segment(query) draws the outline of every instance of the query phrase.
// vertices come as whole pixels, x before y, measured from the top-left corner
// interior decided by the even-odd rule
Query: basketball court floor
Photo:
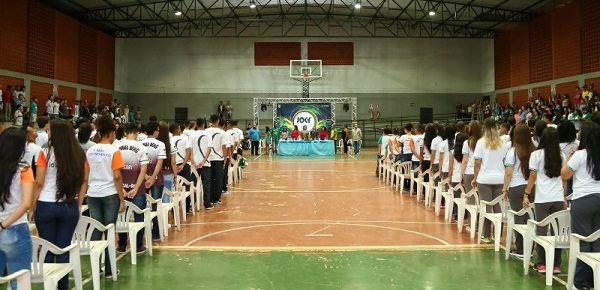
[[[246,156],[250,163],[240,184],[232,188],[230,195],[223,197],[223,204],[208,212],[202,211],[193,216],[188,215],[188,220],[178,233],[174,228],[165,242],[155,245],[154,256],[139,255],[137,265],[131,265],[129,253],[119,255],[118,265],[121,272],[117,282],[107,280],[102,282],[102,289],[364,289],[565,289],[566,274],[556,276],[552,287],[545,286],[543,276],[533,271],[527,276],[523,276],[522,261],[516,259],[504,260],[504,252],[494,252],[493,247],[477,244],[476,240],[470,240],[468,232],[458,233],[455,223],[449,224],[407,194],[400,194],[375,177],[375,152],[364,152],[360,155],[327,157],[260,157]],[[89,260],[83,260],[84,278],[89,275]],[[87,278],[84,289],[92,289],[91,278]],[[563,273],[568,268],[564,258]]]

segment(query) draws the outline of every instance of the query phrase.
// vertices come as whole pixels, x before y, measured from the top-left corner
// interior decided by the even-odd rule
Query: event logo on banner
[[[300,103],[281,103],[277,105],[277,112],[278,116],[276,120],[277,124],[281,127],[286,127],[290,130],[293,130],[294,125],[297,125],[300,130],[306,125],[308,130],[318,129],[325,127],[329,130],[332,124],[331,115],[331,105],[328,103],[316,103],[312,104]]]

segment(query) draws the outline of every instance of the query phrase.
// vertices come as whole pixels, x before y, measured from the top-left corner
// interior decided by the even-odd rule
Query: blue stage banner
[[[302,130],[303,126],[306,125],[308,130],[310,131],[314,129],[319,131],[322,127],[326,127],[329,133],[332,124],[331,115],[331,103],[277,103],[277,117],[275,121],[281,129],[282,128],[287,127],[290,132],[293,130],[294,125],[298,126],[299,130]]]

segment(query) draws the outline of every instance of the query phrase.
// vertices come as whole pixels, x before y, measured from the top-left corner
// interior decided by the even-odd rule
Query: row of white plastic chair
[[[485,219],[489,220],[494,227],[494,245],[495,251],[499,251],[503,226],[503,222],[507,222],[507,230],[505,259],[508,259],[513,239],[513,231],[522,235],[524,240],[524,253],[523,266],[525,275],[529,272],[531,256],[534,242],[545,249],[546,257],[546,285],[552,285],[552,281],[555,249],[570,249],[569,260],[569,268],[568,289],[572,289],[576,260],[578,259],[591,266],[594,270],[595,285],[600,285],[600,253],[581,253],[579,249],[579,241],[589,242],[594,241],[600,237],[600,231],[586,237],[571,233],[570,224],[570,213],[568,209],[554,213],[539,222],[535,221],[535,215],[532,207],[515,211],[510,209],[507,202],[502,195],[491,201],[480,201],[476,187],[467,193],[461,184],[452,187],[448,179],[441,180],[435,187],[435,180],[440,177],[437,173],[432,175],[430,170],[422,172],[411,169],[411,162],[394,162],[386,158],[379,159],[378,168],[379,178],[383,179],[392,186],[399,190],[406,180],[410,180],[410,195],[413,195],[413,183],[417,184],[416,194],[419,202],[423,196],[426,206],[431,207],[434,194],[435,196],[435,214],[440,216],[442,199],[444,199],[445,212],[444,217],[446,222],[451,222],[454,206],[458,209],[457,225],[458,231],[462,233],[465,214],[468,212],[470,216],[470,237],[475,239],[475,225],[478,220],[478,243],[480,243]],[[536,229],[537,227],[549,226],[549,235],[541,236],[536,235]],[[529,219],[526,224],[515,224],[515,217],[528,215]],[[487,212],[487,207],[499,205],[501,209],[500,213]],[[454,192],[460,192],[460,198],[454,198]]]

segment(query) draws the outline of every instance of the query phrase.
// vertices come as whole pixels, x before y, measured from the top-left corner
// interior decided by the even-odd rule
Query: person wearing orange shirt
[[[104,225],[115,223],[119,212],[125,211],[123,180],[121,174],[121,169],[125,166],[121,153],[118,148],[112,145],[116,138],[116,127],[110,116],[105,115],[98,118],[96,121],[97,134],[100,138],[100,142],[87,150],[87,158],[90,165],[90,172],[94,173],[89,175],[87,201],[89,208],[90,217],[97,220]],[[108,252],[108,249],[105,254],[106,259],[105,264],[105,278],[112,278],[112,274],[118,274],[115,269],[111,269]],[[100,240],[102,233],[98,232],[94,232],[92,236],[92,240]]]

